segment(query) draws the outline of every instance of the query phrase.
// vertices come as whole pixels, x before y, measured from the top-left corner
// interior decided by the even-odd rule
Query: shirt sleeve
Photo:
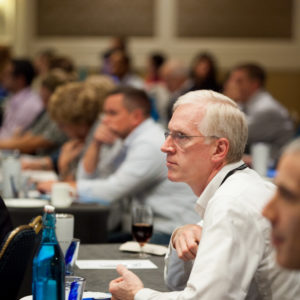
[[[230,199],[223,199],[222,204],[218,202],[216,207],[212,207],[206,212],[201,240],[193,267],[184,290],[177,292],[162,293],[149,289],[143,289],[137,293],[135,300],[166,300],[170,299],[175,300],[194,300],[198,299],[205,300],[220,299],[224,300],[235,299],[245,299],[248,290],[259,263],[263,254],[263,238],[257,229],[257,225],[252,216],[241,213],[241,206],[238,210],[234,206],[226,207]]]
[[[157,148],[149,143],[133,143],[127,151],[125,159],[113,174],[104,179],[79,179],[77,182],[78,195],[83,202],[85,198],[96,201],[100,200],[110,202],[114,201],[130,194],[136,193],[159,181],[165,177],[164,161],[164,157]]]

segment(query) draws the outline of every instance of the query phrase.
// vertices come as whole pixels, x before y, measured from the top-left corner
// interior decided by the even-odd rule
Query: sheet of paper
[[[117,264],[122,264],[128,268],[129,269],[156,269],[157,267],[154,263],[147,259],[143,260],[78,260],[76,261],[76,265],[81,269],[116,269]]]

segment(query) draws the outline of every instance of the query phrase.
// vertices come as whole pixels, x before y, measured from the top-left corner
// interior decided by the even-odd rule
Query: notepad
[[[116,269],[117,265],[121,264],[125,266],[129,269],[157,269],[158,267],[151,261],[147,259],[142,260],[138,259],[140,260],[78,260],[76,261],[76,265],[81,269]]]

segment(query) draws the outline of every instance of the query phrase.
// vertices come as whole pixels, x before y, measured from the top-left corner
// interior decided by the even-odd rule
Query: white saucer
[[[6,198],[8,199],[4,199],[4,201],[7,207],[43,207],[48,204],[49,204],[49,201],[38,199],[20,198],[14,198],[10,199]]]
[[[85,292],[83,293],[83,297],[82,299],[84,300],[84,298],[94,298],[96,300],[106,300],[111,299],[111,294],[109,293],[93,292]],[[32,295],[30,295],[22,298],[19,300],[33,300]]]

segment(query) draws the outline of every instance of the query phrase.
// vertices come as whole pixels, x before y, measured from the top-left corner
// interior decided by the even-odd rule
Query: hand
[[[144,286],[141,280],[133,272],[129,271],[126,267],[122,265],[118,265],[117,267],[117,271],[121,276],[121,277],[111,281],[109,285],[109,290],[112,295],[112,300],[122,299],[123,300],[133,300],[137,292],[143,288]]]
[[[97,143],[102,144],[113,144],[117,138],[117,135],[110,130],[109,127],[104,124],[100,124],[95,131],[94,135],[94,139]]]
[[[58,181],[44,181],[42,182],[38,182],[36,187],[38,191],[43,192],[41,193],[46,193],[50,194],[52,189],[52,185]]]
[[[70,163],[77,158],[80,154],[82,150],[84,145],[83,141],[76,139],[72,139],[64,144],[59,155],[58,162],[58,167],[60,175],[62,179],[68,179],[70,168]]]
[[[59,160],[67,161],[69,162],[73,160],[80,155],[84,145],[84,142],[81,140],[77,139],[73,139],[68,141],[62,146],[62,147],[59,158]]]
[[[185,261],[187,261],[191,260],[195,258],[197,253],[198,247],[201,237],[202,231],[202,227],[198,225],[193,224],[189,224],[179,228],[173,233],[172,242],[173,246],[176,250],[179,258]]]

